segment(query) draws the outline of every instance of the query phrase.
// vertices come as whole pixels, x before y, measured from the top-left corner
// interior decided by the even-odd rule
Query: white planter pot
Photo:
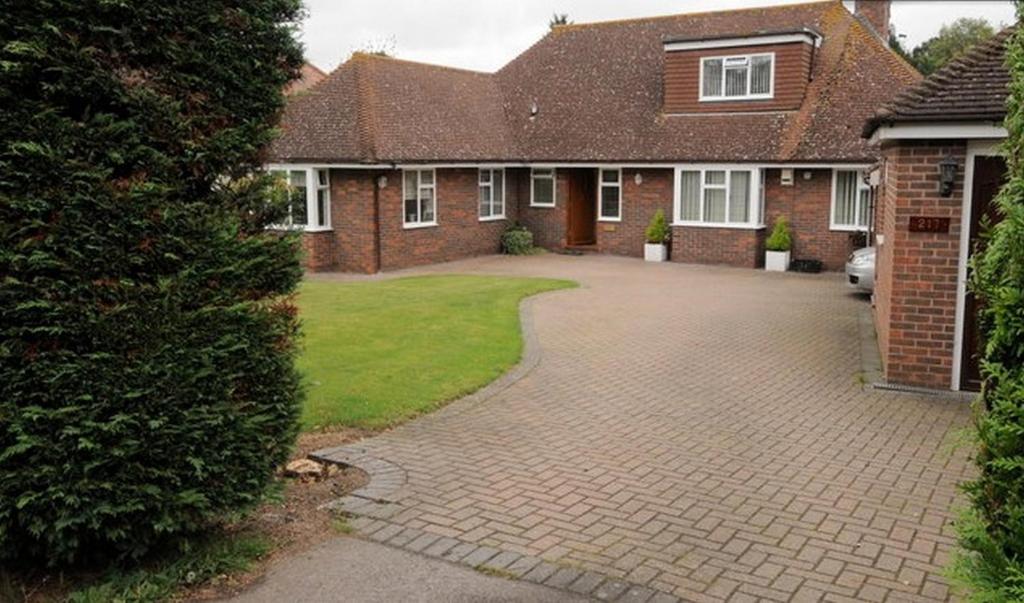
[[[646,243],[644,247],[644,255],[645,261],[654,262],[664,262],[667,258],[667,246],[663,244],[654,244]]]
[[[766,251],[765,266],[765,271],[774,271],[783,272],[787,271],[790,263],[791,252],[789,251],[782,252],[772,251]]]

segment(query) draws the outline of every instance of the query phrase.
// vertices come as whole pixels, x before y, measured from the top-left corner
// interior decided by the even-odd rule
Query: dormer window
[[[774,53],[763,54],[705,57],[701,59],[700,82],[700,101],[724,101],[773,98]]]

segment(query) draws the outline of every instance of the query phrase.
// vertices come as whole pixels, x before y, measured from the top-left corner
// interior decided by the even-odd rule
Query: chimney
[[[887,44],[890,36],[890,12],[891,0],[855,0],[854,7],[854,14],[869,23],[882,38]]]

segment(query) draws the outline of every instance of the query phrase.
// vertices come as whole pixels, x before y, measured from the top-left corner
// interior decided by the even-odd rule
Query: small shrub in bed
[[[531,232],[523,226],[517,224],[507,229],[501,236],[501,245],[503,253],[511,255],[528,255],[534,252],[533,237]]]

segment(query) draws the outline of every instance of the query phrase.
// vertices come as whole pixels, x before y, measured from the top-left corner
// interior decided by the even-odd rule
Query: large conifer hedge
[[[1006,123],[1009,133],[1004,149],[1009,168],[1009,180],[996,199],[1003,219],[991,232],[985,248],[975,260],[972,285],[983,303],[979,318],[985,344],[982,365],[984,380],[981,402],[976,409],[976,424],[980,447],[976,455],[979,477],[966,486],[972,507],[959,524],[960,542],[966,553],[960,555],[954,568],[954,575],[968,586],[973,601],[1024,601],[1024,32],[1017,30],[1008,43],[1008,64],[1012,81]],[[1024,14],[1024,2],[1018,1],[1018,23]]]
[[[301,12],[298,0],[199,1],[133,0],[10,0],[0,11],[0,560],[39,558],[52,564],[142,554],[164,538],[203,528],[223,515],[257,501],[293,443],[300,392],[293,363],[296,318],[287,297],[301,277],[295,238],[268,235],[263,226],[279,217],[279,205],[266,205],[267,180],[252,174],[283,104],[281,89],[296,74],[302,55],[291,31]]]

